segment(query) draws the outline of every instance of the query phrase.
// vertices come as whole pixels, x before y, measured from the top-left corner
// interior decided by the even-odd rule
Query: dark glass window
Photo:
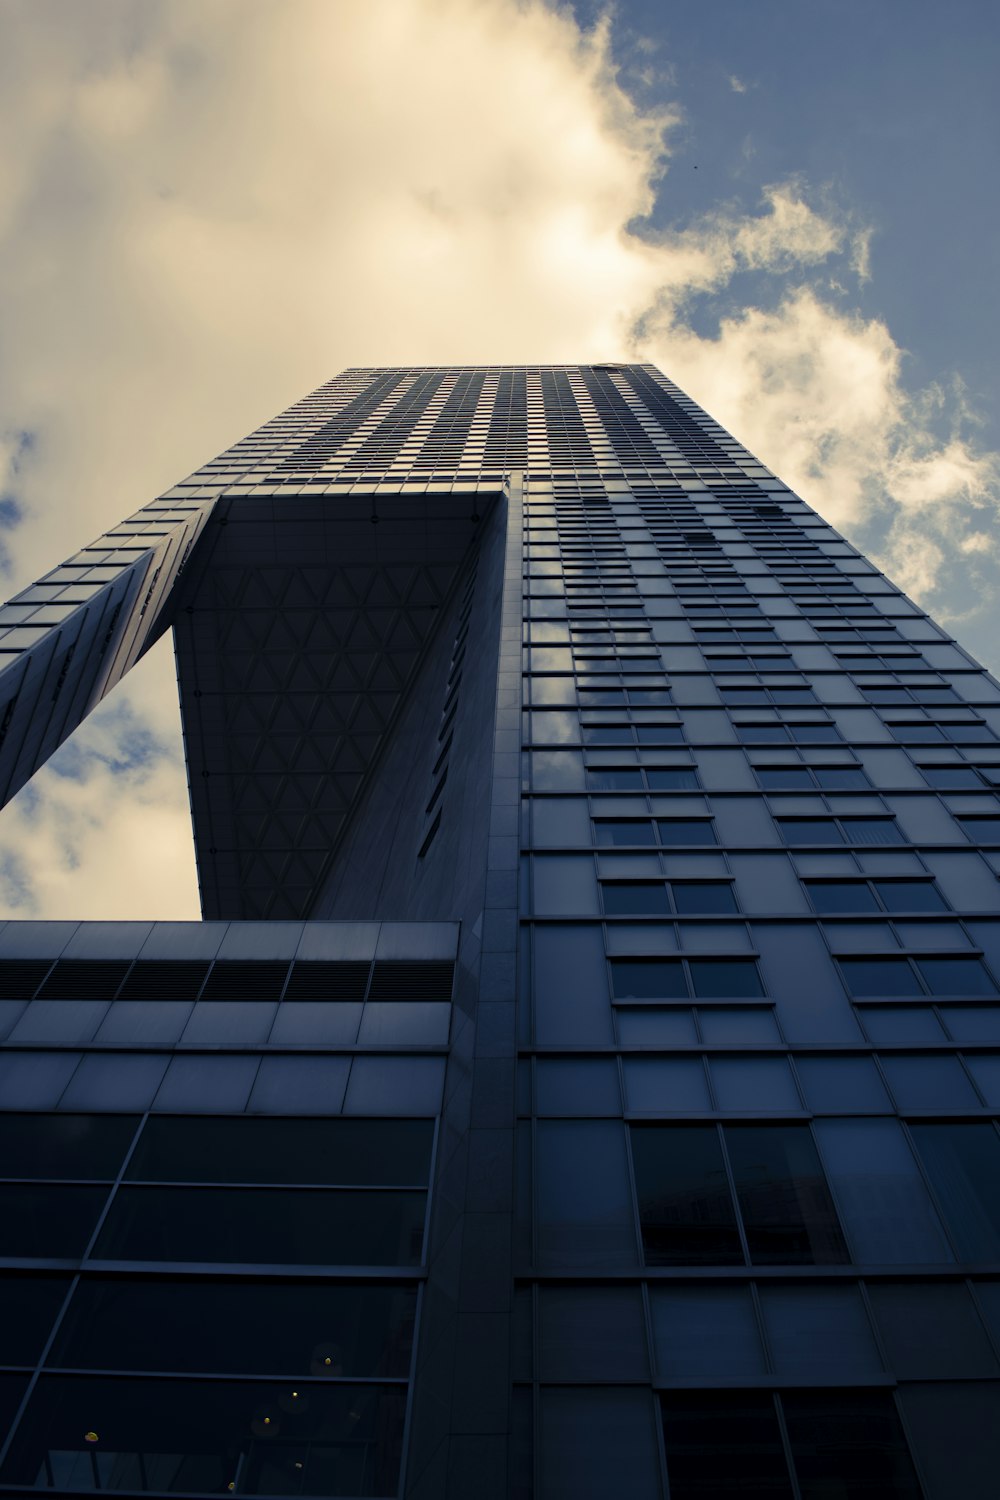
[[[697,774],[693,769],[649,769],[646,773],[649,788],[656,791],[669,790],[685,790],[696,789],[700,786]]]
[[[1000,1260],[1000,1139],[993,1124],[985,1121],[952,1124],[915,1124],[911,1127],[913,1138],[941,1205],[946,1223],[957,1245],[960,1259],[972,1261]]]
[[[902,842],[900,834],[894,819],[890,817],[842,817],[841,822],[844,838],[850,843],[858,845],[884,845]]]
[[[305,1376],[404,1376],[408,1375],[416,1297],[414,1288],[382,1284],[235,1283],[226,1281],[85,1279],[78,1285],[47,1362],[56,1367]]]
[[[738,910],[731,885],[725,882],[697,882],[672,882],[671,889],[676,910],[681,914],[709,914],[732,913]]]
[[[785,843],[791,846],[818,844],[839,844],[843,842],[843,836],[834,819],[792,819],[778,818],[776,822]]]
[[[833,1496],[845,1500],[921,1500],[922,1494],[890,1392],[881,1390],[787,1391],[781,1398],[802,1500],[827,1500]]]
[[[731,1500],[738,1495],[754,1496],[754,1500],[791,1500],[792,1492],[773,1396],[767,1391],[733,1392],[680,1391],[662,1395],[661,1404],[666,1458],[671,1500]]]
[[[956,958],[934,957],[917,959],[917,965],[932,994],[941,996],[954,995],[993,995],[997,993],[996,987],[980,960],[973,958]]]
[[[0,1279],[0,1365],[35,1365],[70,1285],[66,1277],[33,1277],[8,1275]]]
[[[650,1265],[691,1264],[741,1264],[743,1259],[737,1224],[716,1126],[699,1125],[631,1127],[633,1161],[645,1262]]]
[[[801,767],[787,767],[763,768],[757,767],[756,772],[761,787],[765,790],[811,790],[814,786],[809,771]]]
[[[77,1258],[84,1253],[108,1194],[108,1187],[89,1187],[73,1185],[9,1184],[0,1187],[0,1255],[12,1257]]]
[[[684,740],[683,732],[680,726],[652,725],[638,725],[636,731],[637,738],[640,745],[675,744],[682,744]]]
[[[225,1494],[228,1490],[275,1495],[384,1496],[397,1492],[406,1386],[303,1384],[296,1395],[284,1384],[48,1376],[38,1383],[0,1473],[4,1484],[63,1491],[118,1489]]]
[[[683,845],[715,845],[717,841],[712,823],[706,819],[679,819],[657,819],[660,842],[666,846]]]
[[[96,1259],[313,1265],[416,1265],[421,1260],[425,1198],[424,1192],[381,1190],[364,1191],[227,1188],[135,1188],[121,1188],[103,1225],[94,1252]]]
[[[612,991],[615,999],[662,999],[687,998],[688,990],[680,960],[646,959],[612,959],[610,964],[612,976]]]
[[[0,1177],[107,1180],[116,1177],[138,1124],[138,1117],[121,1115],[30,1114],[0,1114]]]
[[[976,789],[982,786],[979,776],[971,767],[959,766],[921,766],[920,770],[930,786],[942,790]]]
[[[152,1116],[146,1122],[126,1173],[130,1179],[151,1181],[343,1184],[423,1186],[428,1180],[434,1122],[421,1120],[313,1119],[308,1117],[285,1119],[248,1116],[208,1118]]]
[[[823,914],[871,912],[879,910],[878,905],[866,882],[860,881],[837,881],[816,880],[805,882],[806,889],[816,910]]]
[[[691,976],[695,995],[700,998],[733,997],[758,997],[764,994],[756,965],[752,960],[735,958],[719,959],[698,958],[690,961]]]
[[[841,965],[850,994],[857,998],[888,996],[908,996],[921,995],[923,991],[909,963],[904,958],[843,958]]]
[[[640,770],[616,769],[592,769],[587,769],[587,786],[590,791],[642,790],[644,785]]]
[[[767,1125],[727,1126],[725,1134],[751,1259],[756,1264],[842,1263],[850,1259],[816,1149],[807,1125]]]
[[[1000,817],[967,817],[958,819],[967,835],[973,842],[992,843],[1000,842]]]
[[[624,846],[631,845],[654,845],[653,827],[649,820],[603,820],[594,820],[596,843],[600,845]]]
[[[601,887],[604,910],[607,915],[667,915],[670,910],[666,889],[663,883],[639,882],[623,882],[604,882]]]
[[[934,885],[927,881],[880,880],[873,882],[874,889],[886,910],[890,912],[934,912],[948,909]]]

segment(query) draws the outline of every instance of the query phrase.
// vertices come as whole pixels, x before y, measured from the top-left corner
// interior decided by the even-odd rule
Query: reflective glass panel
[[[0,1473],[3,1483],[62,1491],[127,1490],[145,1491],[270,1494],[277,1495],[383,1496],[397,1493],[406,1386],[301,1384],[297,1394],[286,1384],[48,1376],[39,1382]]]
[[[632,1126],[632,1150],[644,1253],[647,1265],[743,1263],[735,1215],[716,1127],[708,1124],[684,1126]]]
[[[849,1257],[820,1161],[807,1125],[734,1125],[726,1127],[725,1135],[752,1262],[760,1264],[841,1263]]]
[[[381,1190],[361,1191],[227,1188],[139,1188],[121,1188],[103,1225],[94,1253],[97,1259],[327,1265],[416,1265],[421,1260],[425,1199],[423,1192]]]
[[[78,1285],[47,1361],[50,1365],[115,1370],[162,1370],[238,1374],[342,1376],[404,1376],[408,1375],[416,1301],[416,1289],[388,1284],[277,1283],[180,1280],[84,1279]]]

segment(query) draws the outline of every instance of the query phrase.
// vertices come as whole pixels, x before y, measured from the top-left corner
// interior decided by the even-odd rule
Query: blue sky
[[[910,355],[909,379],[919,384],[957,372],[984,402],[995,442],[1000,299],[995,278],[1000,256],[1000,194],[996,191],[1000,119],[1000,13],[990,0],[816,0],[630,0],[613,8],[612,48],[638,98],[667,97],[682,104],[686,120],[676,142],[669,191],[651,222],[682,224],[731,197],[751,207],[762,185],[800,174],[817,190],[825,189],[872,228],[871,280],[857,298],[862,311],[885,318]],[[595,20],[604,8],[587,0],[576,7],[581,19]],[[655,77],[644,85],[638,75],[647,67]]]
[[[573,9],[523,0],[10,0],[0,10],[0,133],[17,147],[0,155],[0,568],[7,596],[346,365],[646,358],[658,364],[993,667],[998,668],[1000,444],[997,416],[998,78],[1000,7],[959,0],[945,8],[922,0],[625,0],[610,11],[584,0]],[[164,643],[84,729],[81,742],[0,816],[0,916],[194,916],[197,904],[172,661]]]

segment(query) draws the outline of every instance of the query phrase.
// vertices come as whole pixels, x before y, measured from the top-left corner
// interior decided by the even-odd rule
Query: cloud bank
[[[998,483],[997,456],[978,452],[960,390],[907,391],[904,354],[884,324],[852,309],[850,291],[867,272],[868,235],[845,211],[795,180],[770,187],[752,211],[725,204],[681,232],[652,233],[647,220],[658,194],[669,222],[671,145],[682,117],[678,107],[639,108],[616,76],[608,26],[584,33],[569,11],[520,0],[369,0],[361,7],[320,0],[88,0],[16,0],[5,7],[6,45],[0,49],[0,130],[17,145],[0,156],[0,412],[0,563],[10,592],[67,553],[346,365],[651,358],[836,524],[872,545],[898,579],[927,597],[951,566],[988,563]],[[0,820],[0,901],[11,915],[194,916],[196,900],[171,663],[162,646],[87,728],[78,748],[44,772]],[[143,750],[123,760],[114,745],[123,737]]]

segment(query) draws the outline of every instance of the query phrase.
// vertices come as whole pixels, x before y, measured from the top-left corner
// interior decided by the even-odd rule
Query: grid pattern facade
[[[370,537],[448,497],[447,524],[471,527],[440,590],[441,612],[326,843],[309,834],[315,867],[295,899],[336,920],[169,924],[9,924],[0,934],[0,1423],[0,1490],[361,1495],[412,1500],[733,1500],[993,1500],[1000,1461],[1000,687],[955,642],[675,386],[648,365],[351,369],[173,488],[159,503],[207,529],[184,575],[211,574],[213,529],[226,520],[233,564],[271,588],[273,559],[232,540],[241,517],[297,568],[327,566],[303,548],[314,499]],[[239,621],[275,686],[255,693],[253,754],[269,776],[280,684],[311,638],[307,596],[290,645],[278,590],[268,616]],[[355,643],[354,679],[305,688],[314,701],[376,691]],[[346,696],[321,759],[352,752]],[[261,909],[280,916],[285,864],[261,881]],[[481,788],[465,775],[476,723]],[[398,646],[385,631],[371,660],[385,666]],[[161,616],[191,596],[169,584]],[[283,814],[290,849],[307,823]],[[290,740],[315,752],[306,719]]]

